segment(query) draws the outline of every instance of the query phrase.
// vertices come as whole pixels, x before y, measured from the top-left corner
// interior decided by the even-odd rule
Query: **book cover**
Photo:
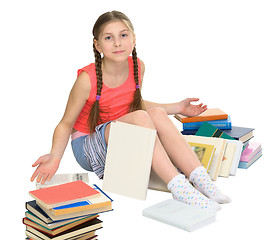
[[[236,145],[236,149],[234,155],[233,160],[230,171],[229,175],[234,176],[236,175],[236,172],[238,167],[242,152],[244,146],[242,142],[238,140],[226,140],[229,142],[235,143]]]
[[[112,192],[118,194],[142,200],[145,200],[147,192],[151,167],[154,147],[156,136],[156,130],[155,130],[121,122],[112,122],[111,125],[109,137],[109,142],[107,150],[106,162],[102,187],[104,191]]]
[[[170,199],[154,205],[143,210],[142,214],[144,216],[163,223],[191,232],[203,227],[208,224],[215,222],[216,218],[216,212],[211,212],[207,210],[199,209],[193,206],[188,205],[176,200]]]
[[[38,183],[36,183],[36,189],[39,189],[48,187],[62,184],[75,181],[81,180],[87,184],[89,184],[89,180],[88,173],[73,173],[69,174],[56,174],[52,177],[50,181],[46,181],[44,184]]]
[[[226,148],[225,151],[224,156],[224,160],[222,161],[219,173],[220,178],[221,177],[229,177],[230,172],[234,157],[235,152],[236,150],[236,146],[238,146],[234,143],[228,141],[230,140],[227,140]]]
[[[262,150],[261,143],[253,142],[251,141],[242,153],[240,160],[240,161],[245,162],[249,162],[256,154]]]
[[[80,180],[76,181],[58,185],[46,188],[38,189],[39,190],[30,191],[29,194],[38,202],[44,207],[49,209],[63,205],[72,203],[80,201],[89,198],[95,197],[99,197],[100,193],[96,190],[91,187],[87,184]]]
[[[51,211],[55,216],[84,211],[92,209],[97,209],[102,208],[103,210],[106,206],[109,210],[112,206],[112,199],[105,193],[96,185],[95,184],[93,188],[100,192],[100,196],[96,198],[88,198],[87,200],[61,206],[53,208]]]
[[[208,172],[212,180],[216,181],[219,173],[220,168],[223,158],[226,146],[226,142],[227,140],[220,138],[207,137],[191,135],[183,135],[187,142],[193,142],[205,144],[210,144],[215,146],[215,151],[214,156],[211,163],[210,169]]]
[[[225,113],[225,112],[218,108],[212,108],[208,109],[204,112],[200,114],[197,116],[191,117],[187,117],[180,114],[175,114],[174,117],[178,120],[183,123],[195,122],[199,122],[215,120],[219,120],[226,119],[228,118],[228,114]]]
[[[220,120],[206,121],[210,124],[214,126],[219,129],[223,130],[232,129],[232,124],[230,116],[227,117],[229,118]],[[204,122],[202,121],[200,122],[195,122],[187,123],[183,123],[183,130],[198,130]]]
[[[224,132],[235,139],[243,142],[244,143],[253,137],[254,128],[248,128],[244,127],[232,126],[232,129],[230,130],[221,130]]]
[[[197,143],[193,142],[188,142],[189,144],[192,148],[202,165],[209,171],[214,154],[215,150],[215,146],[214,145]]]
[[[212,137],[228,139],[234,140],[236,140],[221,130],[215,127],[207,122],[204,122],[198,130],[195,135],[197,136],[201,136]]]

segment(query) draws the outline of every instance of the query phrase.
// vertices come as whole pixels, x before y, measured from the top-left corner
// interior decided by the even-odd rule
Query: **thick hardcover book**
[[[215,222],[216,218],[216,212],[211,212],[207,210],[199,209],[193,206],[188,205],[176,200],[170,199],[165,201],[164,201],[143,210],[143,216],[150,218],[157,221],[188,231],[193,231],[205,226],[206,225]]]
[[[210,108],[212,109],[207,109],[206,111],[202,113],[197,116],[191,117],[187,117],[180,114],[175,114],[174,117],[178,120],[183,123],[196,122],[210,121],[215,120],[219,120],[226,119],[228,118],[228,114],[217,108]]]
[[[72,203],[87,199],[88,198],[99,197],[100,195],[99,191],[96,190],[91,187],[87,184],[80,180],[76,181],[58,185],[46,188],[38,189],[39,190],[30,191],[29,193],[37,202],[38,203],[48,209],[49,209],[63,205]]]
[[[98,208],[105,209],[105,208],[110,209],[112,206],[112,199],[103,191],[96,185],[95,186],[95,183],[93,188],[100,192],[100,196],[96,198],[88,198],[87,200],[74,203],[60,206],[61,207],[56,207],[51,210],[52,214],[56,216],[61,215],[72,213],[89,210],[92,209],[100,209]]]
[[[45,240],[60,240],[69,239],[72,237],[77,237],[77,236],[85,233],[90,231],[94,231],[99,229],[102,228],[102,221],[96,218],[94,219],[93,219],[68,230],[54,236],[38,230],[32,227],[28,226],[26,228],[26,235],[29,237],[35,236]]]
[[[219,129],[223,130],[232,129],[232,125],[231,120],[229,115],[227,119],[220,120],[208,121],[207,122]],[[204,122],[203,121],[201,122],[195,122],[187,123],[183,123],[183,130],[198,130]]]
[[[231,130],[221,130],[230,136],[237,140],[239,140],[245,143],[247,141],[253,137],[254,128],[247,128],[243,127],[233,126]]]
[[[112,122],[111,125],[109,137],[109,142],[107,150],[106,163],[105,168],[102,188],[106,191],[142,200],[145,200],[147,192],[152,161],[154,146],[156,138],[156,130],[120,122]]]

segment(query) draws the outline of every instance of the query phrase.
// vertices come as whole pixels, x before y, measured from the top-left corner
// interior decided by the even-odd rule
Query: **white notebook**
[[[118,122],[112,122],[110,130],[107,151],[106,161],[103,180],[103,190],[114,193],[138,199],[145,200],[147,192],[152,161],[154,147],[156,136],[156,130],[142,127],[116,121]]]
[[[212,212],[207,210],[203,210],[176,200],[169,199],[164,201],[143,210],[143,216],[159,221],[164,223],[190,232],[198,229],[210,223],[215,222],[216,218],[216,212]]]

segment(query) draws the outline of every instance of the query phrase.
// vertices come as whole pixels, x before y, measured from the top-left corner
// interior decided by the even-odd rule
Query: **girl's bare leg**
[[[188,177],[193,170],[198,167],[202,166],[200,162],[188,143],[187,143],[182,135],[171,120],[168,117],[165,111],[161,108],[154,108],[147,111],[153,122],[157,131],[160,140],[166,152],[171,160],[174,164],[176,166]]]

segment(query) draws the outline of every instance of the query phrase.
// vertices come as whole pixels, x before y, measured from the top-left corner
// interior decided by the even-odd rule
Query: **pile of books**
[[[23,222],[26,226],[26,239],[52,240],[73,239],[85,240],[86,239],[95,239],[97,236],[95,231],[102,228],[102,221],[98,218],[100,213],[106,212],[112,210],[112,199],[108,196],[96,185],[92,187],[80,180],[30,191],[29,194],[35,199],[26,203],[26,207],[27,211],[23,220]]]
[[[212,109],[208,109],[201,114],[195,117],[186,117],[179,114],[175,114],[175,118],[183,124],[182,134],[192,147],[203,165],[208,171],[212,179],[216,180],[218,176],[227,177],[230,175],[235,175],[237,168],[247,168],[249,167],[262,156],[262,150],[261,145],[262,144],[250,141],[254,137],[253,133],[255,129],[251,128],[232,126],[231,117],[220,109],[216,108]]]

